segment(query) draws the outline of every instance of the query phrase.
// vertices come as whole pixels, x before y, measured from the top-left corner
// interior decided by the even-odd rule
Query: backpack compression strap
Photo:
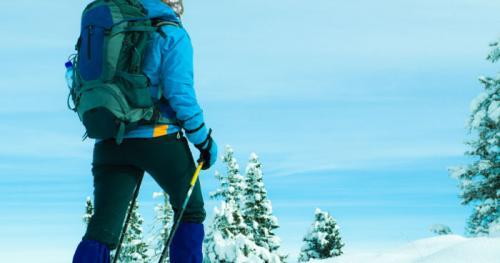
[[[125,123],[122,121],[121,120],[119,127],[118,132],[116,136],[116,142],[119,146],[123,141],[126,129],[125,128]]]

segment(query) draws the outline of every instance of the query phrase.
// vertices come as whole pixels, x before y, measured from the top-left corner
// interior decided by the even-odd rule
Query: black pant
[[[126,139],[118,146],[113,139],[100,142],[95,145],[92,170],[94,181],[94,214],[90,221],[84,239],[95,240],[108,245],[110,249],[116,248],[128,207],[136,186],[144,172],[148,172],[161,187],[170,197],[170,202],[174,210],[176,219],[186,195],[191,178],[195,171],[196,166],[185,137],[175,134],[154,138]],[[202,223],[206,215],[199,181],[197,181],[192,195],[182,219],[183,222]]]

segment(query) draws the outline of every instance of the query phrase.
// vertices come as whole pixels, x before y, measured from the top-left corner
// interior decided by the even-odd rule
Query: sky
[[[243,171],[251,152],[257,152],[263,164],[266,186],[281,227],[277,232],[283,241],[283,250],[294,257],[300,249],[301,239],[312,222],[316,206],[336,217],[347,251],[379,250],[429,236],[428,226],[437,223],[448,224],[455,233],[462,234],[470,208],[461,206],[456,183],[447,173],[447,168],[471,161],[462,155],[467,148],[463,141],[472,138],[465,127],[471,101],[481,90],[478,76],[497,74],[498,66],[485,61],[489,43],[500,37],[499,2],[490,0],[352,1],[321,0],[310,3],[295,0],[255,1],[226,0],[214,1],[186,1],[186,15],[182,20],[192,39],[195,52],[195,79],[198,98],[221,152],[226,144],[232,145]],[[91,157],[93,140],[80,141],[84,131],[75,114],[66,109],[67,89],[64,82],[64,63],[72,51],[78,35],[81,11],[89,1],[18,1],[0,1],[1,22],[0,63],[0,262],[32,262],[25,257],[27,248],[41,262],[68,262],[84,231],[81,219],[86,197],[92,195]],[[154,201],[151,194],[159,189],[150,177],[146,177],[139,199],[147,230],[152,221]],[[202,184],[208,213],[207,224],[218,201],[208,199],[208,194],[218,187],[213,175],[215,170],[225,171],[220,161],[214,168],[202,174]]]

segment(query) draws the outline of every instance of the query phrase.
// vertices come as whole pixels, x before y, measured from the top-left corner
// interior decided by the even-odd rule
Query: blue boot
[[[90,240],[82,240],[78,246],[73,258],[73,263],[110,263],[110,252],[107,246],[96,241]]]
[[[170,248],[170,263],[201,263],[203,259],[202,251],[202,247],[204,236],[204,231],[203,224],[191,223],[181,223],[178,228],[172,241]]]

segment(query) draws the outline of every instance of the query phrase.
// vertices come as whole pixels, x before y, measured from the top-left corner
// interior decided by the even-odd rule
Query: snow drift
[[[323,260],[310,261],[317,263],[363,263],[367,262],[374,263],[473,263],[500,263],[500,237],[494,237],[466,238],[456,235],[444,235],[415,241],[396,249],[380,253],[355,253],[351,254],[347,253],[339,257]]]

